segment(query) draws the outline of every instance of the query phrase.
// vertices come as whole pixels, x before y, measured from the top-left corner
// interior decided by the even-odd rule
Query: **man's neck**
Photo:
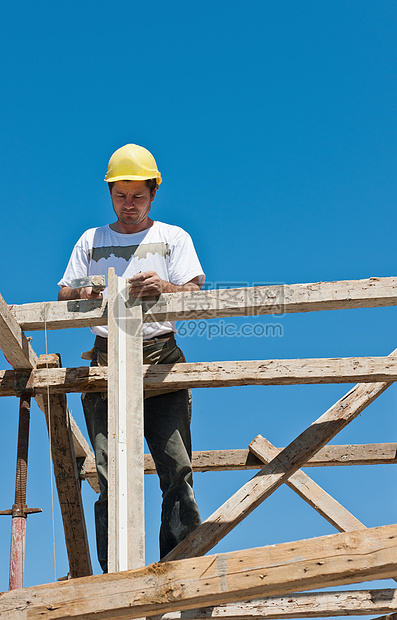
[[[118,219],[116,222],[109,225],[110,229],[118,233],[123,234],[132,234],[136,233],[141,232],[148,229],[154,225],[154,221],[149,218],[146,221],[138,224],[127,225],[122,222]]]

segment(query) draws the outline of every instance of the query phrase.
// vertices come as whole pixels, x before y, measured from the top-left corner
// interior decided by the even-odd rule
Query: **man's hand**
[[[199,278],[197,277],[183,285],[178,285],[162,280],[155,271],[148,271],[139,273],[129,279],[130,289],[131,295],[135,297],[157,296],[163,293],[189,291],[199,291],[201,287],[199,283]]]
[[[148,271],[139,273],[129,279],[130,289],[131,295],[135,297],[157,296],[164,292],[167,282],[163,281],[155,271]]]
[[[63,286],[60,290],[58,294],[58,301],[64,301],[82,299],[102,299],[102,294],[100,291],[99,293],[93,292],[92,287],[85,287],[77,289],[73,289],[70,287]]]
[[[77,290],[81,291],[80,292],[80,299],[98,299],[102,298],[102,292],[97,292],[93,291],[92,287],[83,287]]]

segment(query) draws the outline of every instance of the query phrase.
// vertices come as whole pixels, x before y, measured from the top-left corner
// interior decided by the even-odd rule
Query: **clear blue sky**
[[[110,222],[112,215],[107,188],[103,180],[111,152],[130,141],[152,150],[164,179],[153,206],[153,217],[185,228],[192,235],[210,286],[247,286],[256,284],[310,282],[394,275],[397,183],[396,46],[397,6],[393,0],[250,0],[244,3],[220,1],[130,3],[81,2],[53,3],[9,4],[3,8],[0,176],[2,213],[0,233],[3,266],[0,291],[9,304],[57,299],[57,286],[75,242],[85,229]],[[279,324],[282,334],[274,337],[209,338],[209,330],[179,339],[189,361],[386,355],[396,347],[393,308],[254,318],[257,325]],[[278,446],[286,445],[351,387],[349,386],[248,387],[194,391],[193,449],[244,448],[259,432]],[[28,517],[25,582],[27,586],[54,580],[48,440],[42,413],[32,408],[27,505],[43,508],[43,514]],[[333,528],[287,488],[281,488],[217,547],[222,552],[333,533]],[[396,522],[395,472],[392,466],[312,469],[308,472],[369,527]],[[334,443],[388,442],[395,440],[396,389],[390,389],[335,439]],[[1,510],[13,504],[18,408],[17,399],[1,399],[0,465],[2,472]],[[204,519],[251,476],[250,472],[196,474],[195,489]],[[64,366],[81,366],[80,353],[93,345],[88,329],[48,333],[48,352],[61,352]],[[147,562],[157,560],[160,495],[155,476],[147,480]],[[0,591],[8,588],[8,561],[11,518],[0,516]],[[55,495],[56,577],[68,571],[59,511]],[[94,541],[93,510],[94,494],[84,482],[84,500],[95,573],[99,572]],[[86,432],[78,396],[68,399],[78,424]],[[45,352],[43,333],[35,333],[32,344],[38,355]],[[0,354],[2,369],[9,366]]]

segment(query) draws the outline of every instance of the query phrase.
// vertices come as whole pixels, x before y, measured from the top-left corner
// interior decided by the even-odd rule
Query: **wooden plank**
[[[46,316],[46,330],[53,330],[80,327],[91,327],[101,325],[107,325],[108,319],[108,300],[99,299],[97,300],[86,300],[58,301],[42,303],[30,303],[18,305],[13,305],[10,309],[17,322],[21,326],[24,331],[35,331],[44,329],[44,320]]]
[[[397,464],[397,443],[381,443],[383,444],[335,445],[328,445],[323,448],[307,462],[302,467],[310,467],[339,466],[362,465],[391,464]],[[192,457],[193,470],[197,472],[216,471],[226,471],[256,469],[261,469],[264,464],[247,449],[233,449],[231,450],[198,451],[193,452]],[[145,457],[145,474],[156,473],[152,456],[148,454]],[[278,447],[279,452],[285,447]]]
[[[165,386],[175,388],[194,387],[223,387],[245,385],[277,385],[368,382],[395,381],[397,377],[397,359],[386,357],[377,357],[293,359],[249,361],[201,362],[179,364],[173,367],[169,365],[155,365],[145,368],[144,383],[146,389],[159,389]]]
[[[95,476],[87,476],[87,481],[95,492],[99,493],[99,482],[96,474],[95,459],[94,455],[88,443],[85,439],[81,431],[69,410],[68,412],[70,429],[71,429],[75,458],[84,458],[84,468],[88,468],[89,471],[95,470]],[[47,407],[46,406],[46,396],[41,394],[36,396],[35,399],[37,404],[46,416]],[[80,479],[84,479],[84,476],[80,476]]]
[[[397,443],[387,444],[335,445],[328,445],[323,448],[306,463],[302,467],[313,467],[336,466],[389,464],[397,464]],[[248,449],[231,449],[231,450],[197,451],[192,453],[193,472],[226,471],[233,471],[255,469],[262,469],[264,463],[253,454]],[[83,472],[79,475],[81,479],[86,479],[95,491],[99,493],[99,487],[94,459],[86,459]],[[144,454],[144,474],[156,474],[156,469],[151,454]],[[279,452],[285,448],[278,448]]]
[[[95,492],[99,492],[99,482],[96,474],[95,459],[94,455],[88,443],[85,439],[81,431],[69,410],[68,411],[69,425],[72,435],[73,446],[76,459],[77,458],[84,458],[84,468],[87,467],[91,472],[93,467],[95,471],[95,475],[87,476],[87,480],[88,482]],[[36,403],[45,416],[48,427],[47,410],[47,396],[43,391],[43,393],[35,396]],[[42,365],[48,357],[47,365],[48,364],[50,368],[54,366],[54,358],[58,358],[53,354],[41,355],[40,360]],[[84,477],[80,476],[80,480]]]
[[[17,321],[10,311],[2,296],[0,294],[0,347],[9,363],[16,369],[24,369],[35,368],[37,365],[37,357]]]
[[[173,389],[213,387],[225,387],[249,385],[281,385],[343,383],[370,383],[397,380],[397,360],[386,357],[294,359],[278,360],[206,362],[184,363],[176,365],[143,365],[144,387],[151,390],[168,388]],[[34,394],[45,393],[48,385],[53,393],[82,392],[92,392],[107,390],[108,367],[83,367],[75,368],[42,369],[33,371],[25,377],[30,379]],[[8,396],[16,394],[15,381],[19,376],[12,371],[0,371],[0,396]]]
[[[337,616],[389,614],[388,620],[393,620],[390,616],[395,614],[397,610],[397,591],[392,589],[354,590],[310,593],[299,593],[281,597],[272,597],[197,609],[172,612],[159,616],[152,616],[152,620],[242,620],[260,620],[264,617],[268,620],[279,620],[294,618],[312,618]]]
[[[380,307],[397,305],[397,277],[386,277],[344,281],[262,286],[244,288],[198,291],[186,291],[182,293],[168,293],[144,302],[143,309],[145,322],[212,318],[305,312],[323,310]],[[107,301],[77,300],[64,302],[47,302],[45,306],[47,329],[59,329],[107,324]],[[43,304],[37,303],[12,306],[12,312],[23,329],[29,331],[44,329],[44,311]]]
[[[310,467],[365,465],[397,464],[397,443],[382,444],[328,445],[323,448],[306,463],[301,467],[305,468]],[[192,461],[193,471],[198,472],[223,471],[234,471],[256,469],[262,469],[264,463],[247,449],[228,449],[230,450],[196,451],[192,452]],[[144,454],[144,474],[156,474],[156,469],[151,454]],[[85,468],[84,478],[96,474],[95,463],[91,461]],[[279,446],[278,451],[285,449]]]
[[[367,528],[360,521],[301,470],[297,470],[286,482],[286,485],[295,492],[340,532],[347,531],[352,531]],[[259,434],[250,445],[250,450],[266,464],[279,455],[280,451],[275,447],[265,438]]]
[[[86,479],[94,491],[98,493],[100,492],[99,481],[96,472],[95,456],[72,415],[69,410],[69,423],[72,436],[75,457],[80,459],[84,457],[83,472],[86,470],[95,472],[94,476],[79,475],[80,480]]]
[[[108,494],[109,519],[108,528],[108,571],[113,572],[144,566],[144,478],[143,457],[144,453],[143,400],[142,308],[140,299],[130,298],[128,281],[115,275],[114,269],[109,269],[108,276],[109,312],[109,339],[108,343],[109,367],[108,411],[108,457],[109,471]]]
[[[251,479],[183,541],[179,544],[166,556],[165,560],[179,559],[203,555],[208,551],[270,495],[340,431],[391,385],[390,383],[374,383],[366,385],[357,385],[352,389],[317,420],[313,423],[294,440],[275,458]],[[391,355],[396,355],[397,349]]]
[[[0,345],[6,357],[13,368],[20,369],[35,369],[38,365],[38,357],[34,351],[1,295],[0,296]],[[79,428],[71,417],[73,427],[72,430],[74,444],[79,447],[78,456],[83,456],[93,459],[93,455]],[[46,409],[42,395],[37,395],[35,399],[38,406],[45,413]],[[28,379],[28,375],[26,375],[22,382],[18,382],[14,375],[14,388],[18,385],[18,392],[14,389],[16,395],[22,389],[21,384]],[[46,356],[41,356],[42,363]]]
[[[47,423],[49,430],[50,446],[57,489],[63,523],[71,577],[80,577],[91,575],[92,571],[83,505],[81,496],[79,475],[77,469],[72,436],[66,399],[64,395],[50,395],[48,409],[48,400],[44,399],[44,405]],[[38,365],[49,363],[39,358]]]
[[[390,577],[397,571],[397,524],[381,527],[264,547],[149,566],[116,574],[101,575],[6,592],[0,595],[0,616],[15,620],[53,620],[63,618],[78,620],[123,620],[206,606],[223,604],[253,598],[282,595],[296,592]]]
[[[69,420],[70,426],[72,433],[74,450],[76,458],[85,458],[89,461],[95,463],[95,458],[93,453],[88,443],[79,427],[73,417],[69,411]]]
[[[328,445],[323,448],[306,463],[302,467],[308,467],[368,465],[389,464],[393,464],[397,463],[397,443],[379,443],[381,444],[332,445]]]

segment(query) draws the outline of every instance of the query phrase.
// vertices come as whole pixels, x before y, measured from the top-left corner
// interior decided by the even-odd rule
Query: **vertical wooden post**
[[[144,443],[143,420],[143,366],[142,343],[142,308],[140,299],[130,297],[127,279],[116,277],[114,269],[108,269],[108,325],[109,329],[108,352],[108,500],[109,515],[108,520],[108,572],[116,572],[144,566]]]

